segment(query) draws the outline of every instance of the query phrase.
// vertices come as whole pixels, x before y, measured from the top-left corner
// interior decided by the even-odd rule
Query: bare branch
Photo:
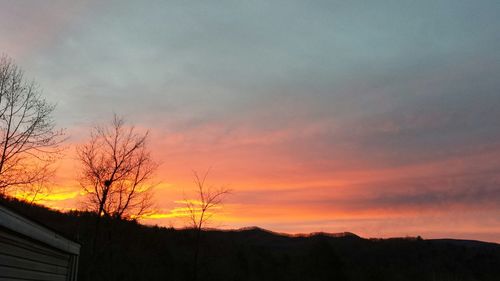
[[[150,152],[146,148],[148,132],[141,134],[136,132],[135,127],[126,127],[124,120],[116,115],[108,126],[97,126],[92,129],[88,143],[82,145],[77,148],[78,155],[82,168],[80,179],[80,183],[84,191],[88,193],[88,208],[97,212],[99,216],[103,215],[124,218],[141,215],[151,207],[153,186],[150,182],[158,166],[151,158]]]
[[[52,174],[51,166],[61,155],[62,149],[61,145],[64,140],[64,131],[56,129],[54,121],[51,116],[55,108],[53,104],[48,103],[41,95],[40,91],[34,82],[25,82],[22,71],[8,56],[0,56],[0,194],[12,193],[33,186],[38,186],[47,181]]]
[[[196,200],[192,200],[184,198],[185,205],[190,223],[190,226],[200,232],[204,228],[215,212],[221,205],[225,196],[231,193],[231,190],[224,187],[215,188],[205,185],[206,180],[210,170],[208,170],[201,176],[195,171],[193,171],[194,182],[196,186]]]

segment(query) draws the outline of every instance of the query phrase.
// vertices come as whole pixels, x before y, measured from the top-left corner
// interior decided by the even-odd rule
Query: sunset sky
[[[67,128],[69,149],[60,163],[52,194],[41,203],[60,209],[79,208],[82,197],[76,177],[79,169],[74,150],[76,145],[86,141],[91,125],[110,121],[114,113],[124,116],[129,123],[151,132],[149,145],[154,157],[161,165],[156,177],[156,214],[143,222],[167,226],[183,226],[186,220],[178,217],[179,201],[194,188],[192,170],[203,172],[212,167],[208,180],[214,186],[225,186],[234,190],[212,223],[214,227],[227,228],[257,226],[279,232],[296,233],[349,231],[365,237],[420,236],[425,238],[448,237],[500,242],[500,0],[342,1],[48,1],[18,1],[0,0],[0,51],[10,56],[25,70],[27,78],[36,80],[48,100],[58,104],[53,116],[59,127]]]

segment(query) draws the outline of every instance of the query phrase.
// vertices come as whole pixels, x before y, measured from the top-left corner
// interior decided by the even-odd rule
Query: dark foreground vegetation
[[[500,244],[460,240],[425,240],[418,238],[364,239],[352,234],[335,235],[316,234],[305,237],[293,237],[277,234],[257,228],[250,228],[245,230],[231,231],[203,231],[198,280],[301,280],[385,280],[500,280]],[[79,271],[79,280],[193,280],[194,231],[145,226],[133,221],[102,219],[98,238],[94,240],[95,226],[95,214],[81,212],[60,213],[37,205],[29,205],[13,199],[1,199],[1,203],[41,223],[82,244]]]

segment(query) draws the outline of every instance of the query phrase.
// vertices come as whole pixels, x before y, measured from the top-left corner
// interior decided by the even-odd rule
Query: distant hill
[[[438,239],[425,240],[418,238],[365,239],[351,233],[330,234],[326,233],[315,233],[303,235],[289,235],[277,233],[256,227],[230,231],[208,230],[203,233],[199,280],[284,280],[288,281],[327,280],[416,280],[420,281],[431,280],[500,280],[500,244],[468,240]],[[38,205],[31,206],[17,200],[2,198],[0,202],[82,244],[79,273],[79,281],[92,280],[190,280],[192,271],[194,233],[190,230],[145,226],[133,221],[104,220],[93,252],[95,217],[92,213],[80,212],[61,213]]]

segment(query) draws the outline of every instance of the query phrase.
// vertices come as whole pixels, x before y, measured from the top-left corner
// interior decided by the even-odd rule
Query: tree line
[[[65,130],[57,128],[53,115],[55,104],[49,102],[43,97],[41,89],[34,81],[27,81],[21,68],[7,55],[1,55],[0,60],[0,195],[25,194],[29,201],[36,201],[38,196],[50,193],[51,180],[55,172],[54,165],[63,155],[64,150],[62,145],[67,138]],[[159,166],[153,159],[147,144],[150,131],[141,132],[133,126],[126,124],[124,118],[115,114],[109,124],[96,125],[90,129],[89,139],[76,147],[77,154],[80,165],[79,183],[87,195],[85,205],[100,217],[105,216],[128,219],[138,217],[151,210],[153,203],[153,177]],[[202,182],[198,174],[194,172],[195,190],[199,197],[195,200],[185,200],[188,217],[193,228],[201,228],[209,217],[205,215],[216,205],[220,204],[223,197],[229,190],[222,188],[216,189],[204,187],[205,175]]]
[[[52,181],[55,171],[54,164],[64,156],[64,143],[67,138],[65,130],[58,128],[53,116],[56,106],[45,99],[39,86],[33,81],[27,81],[21,68],[9,56],[4,55],[0,57],[0,196],[13,196],[21,194],[31,204],[51,192]],[[86,209],[96,214],[94,239],[92,247],[96,249],[100,243],[97,239],[101,230],[101,220],[105,218],[122,220],[140,217],[153,209],[153,200],[154,176],[160,166],[153,158],[148,145],[149,131],[144,132],[125,122],[124,118],[115,114],[109,123],[96,125],[90,129],[88,140],[76,147],[77,156],[80,166],[78,181],[82,189],[86,194],[84,203]],[[194,185],[197,198],[185,198],[186,215],[189,227],[195,230],[194,267],[194,280],[198,269],[201,233],[214,211],[230,191],[225,188],[214,188],[205,184],[208,172],[201,177],[194,171]]]
[[[37,201],[36,195],[50,192],[48,187],[55,172],[54,164],[64,155],[63,143],[67,138],[65,130],[57,128],[53,115],[55,104],[49,102],[44,98],[38,85],[34,81],[29,82],[25,79],[23,70],[17,66],[11,58],[4,55],[0,57],[0,195],[23,195],[31,201]],[[152,159],[151,154],[147,147],[148,132],[141,133],[133,126],[127,126],[123,118],[115,115],[110,124],[91,127],[89,139],[76,147],[80,168],[78,179],[82,189],[87,193],[85,206],[90,210],[95,211],[98,216],[107,216],[119,218],[128,218],[141,215],[152,206],[151,195],[152,185],[150,181],[158,166]]]

